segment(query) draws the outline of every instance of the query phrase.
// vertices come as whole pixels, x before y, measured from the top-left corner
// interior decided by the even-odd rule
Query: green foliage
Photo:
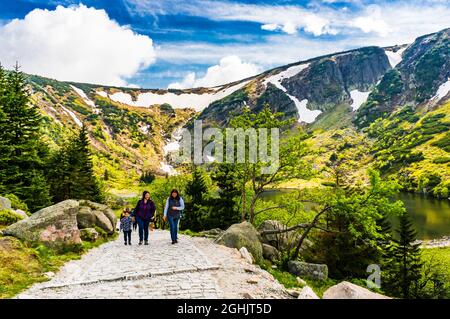
[[[448,131],[447,134],[443,137],[437,141],[432,143],[431,145],[438,147],[450,153],[450,134]]]
[[[13,224],[23,219],[23,217],[10,210],[0,210],[0,225],[3,226],[8,226]]]
[[[149,184],[154,181],[156,177],[154,173],[151,171],[146,171],[141,175],[140,179],[140,183],[141,182],[145,184]]]
[[[189,229],[193,231],[197,231],[204,230],[203,222],[208,214],[208,208],[206,207],[207,199],[208,188],[205,179],[205,174],[203,170],[198,167],[194,167],[192,174],[192,179],[188,181],[185,191],[186,195],[185,204],[185,213],[183,219],[183,223],[181,224],[183,229]]]
[[[27,204],[23,201],[19,199],[16,195],[12,194],[7,194],[3,196],[7,198],[11,201],[11,207],[15,210],[17,210],[18,209],[28,213],[29,211]]]
[[[17,67],[13,71],[5,73],[0,66],[0,193],[13,193],[23,200],[33,212],[50,204],[49,189],[44,176],[48,154],[47,145],[42,141],[40,133],[42,120],[36,106],[31,105],[24,75]]]
[[[330,197],[322,199],[330,207],[329,211],[325,214],[322,222],[326,228],[326,232],[318,232],[313,239],[315,243],[304,255],[307,260],[328,264],[329,273],[332,278],[365,278],[366,274],[366,268],[369,264],[378,263],[380,259],[380,245],[385,239],[383,228],[380,224],[380,220],[385,216],[397,215],[404,212],[403,202],[399,201],[392,201],[391,198],[398,192],[399,186],[395,181],[383,181],[377,171],[369,171],[370,181],[370,186],[362,188],[348,188],[336,187]]]
[[[51,192],[54,202],[59,202],[68,199],[87,199],[98,202],[103,201],[103,195],[99,183],[94,175],[90,149],[89,148],[90,143],[88,137],[87,128],[83,126],[78,135],[73,137],[57,152],[53,155],[51,168],[48,174],[51,188]]]

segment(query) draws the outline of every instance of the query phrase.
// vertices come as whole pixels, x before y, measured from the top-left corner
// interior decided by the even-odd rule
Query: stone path
[[[237,250],[214,244],[209,239],[180,236],[179,244],[172,245],[168,231],[154,230],[150,235],[148,246],[138,246],[137,232],[133,232],[132,246],[124,246],[122,233],[118,239],[91,250],[79,260],[68,262],[50,281],[36,284],[15,298],[291,298],[284,288],[268,273],[256,266],[246,262]]]

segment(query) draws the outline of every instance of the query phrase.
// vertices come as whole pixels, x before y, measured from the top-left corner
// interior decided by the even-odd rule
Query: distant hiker
[[[169,197],[167,198],[164,211],[164,220],[169,221],[170,231],[172,242],[172,244],[178,243],[178,225],[182,210],[186,207],[184,205],[184,201],[176,189],[173,189]]]
[[[129,210],[125,210],[123,213],[123,216],[120,220],[120,231],[123,231],[124,235],[124,244],[127,245],[131,245],[132,220]]]
[[[139,200],[134,210],[134,216],[136,219],[139,229],[139,245],[142,245],[143,241],[145,245],[148,245],[149,225],[151,221],[154,217],[156,209],[154,202],[150,198],[150,194],[148,191],[144,191],[141,200]]]

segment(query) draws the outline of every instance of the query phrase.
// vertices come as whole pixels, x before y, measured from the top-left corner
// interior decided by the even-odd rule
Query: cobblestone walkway
[[[17,296],[17,298],[290,298],[285,290],[272,276],[255,265],[249,264],[242,258],[237,250],[214,244],[207,238],[194,238],[181,235],[178,245],[172,245],[168,231],[156,230],[150,233],[149,245],[138,246],[137,232],[132,233],[132,246],[124,246],[122,233],[118,239],[91,250],[79,260],[71,261],[64,265],[52,280],[37,284]]]

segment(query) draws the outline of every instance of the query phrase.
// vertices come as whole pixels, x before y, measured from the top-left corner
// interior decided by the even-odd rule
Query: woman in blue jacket
[[[138,201],[135,210],[134,208],[134,213],[136,220],[138,224],[139,232],[139,245],[142,245],[143,241],[145,245],[148,245],[149,225],[151,221],[154,217],[156,209],[154,202],[150,198],[150,194],[148,191],[144,191],[143,194],[142,199]]]
[[[181,211],[185,208],[183,199],[180,196],[177,190],[173,189],[169,197],[167,198],[164,211],[164,220],[169,221],[170,231],[172,242],[172,244],[178,243],[177,238],[178,240],[178,223],[181,215]]]

